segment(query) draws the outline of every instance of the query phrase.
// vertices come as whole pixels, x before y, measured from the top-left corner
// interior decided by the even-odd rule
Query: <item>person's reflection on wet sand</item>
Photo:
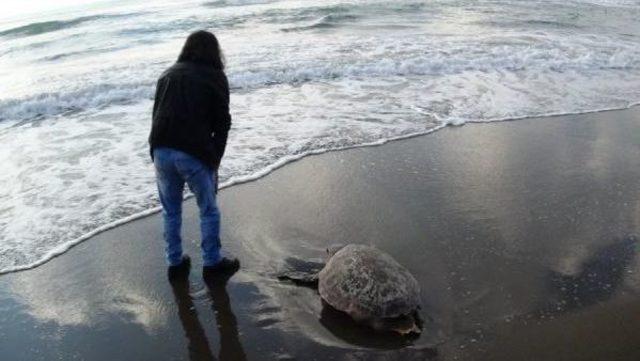
[[[226,285],[231,275],[224,275],[213,277],[205,277],[205,283],[208,290],[220,335],[219,361],[244,361],[246,357],[238,336],[237,322],[231,308],[229,296],[226,290]],[[179,277],[169,277],[170,282],[178,308],[179,316],[181,323],[188,341],[189,359],[193,361],[200,360],[216,360],[212,352],[205,332],[198,318],[197,312],[189,292],[188,273]]]
[[[231,308],[230,299],[225,286],[232,275],[228,274],[211,277],[204,277],[205,284],[209,290],[210,297],[212,301],[217,324],[220,335],[220,346],[219,359],[222,361],[246,361],[246,356],[239,337],[236,318]]]
[[[188,341],[189,360],[215,360],[210,348],[206,334],[198,318],[197,312],[189,292],[189,285],[188,274],[181,277],[169,277],[169,279],[178,308],[179,317],[186,337]]]

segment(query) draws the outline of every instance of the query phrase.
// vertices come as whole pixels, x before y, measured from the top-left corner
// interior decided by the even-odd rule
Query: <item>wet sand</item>
[[[195,259],[189,283],[168,283],[162,256],[161,217],[154,215],[101,234],[35,270],[0,276],[0,360],[11,360],[401,360],[640,360],[640,247],[634,235],[640,234],[640,108],[627,110],[489,124],[473,124],[379,146],[323,154],[292,163],[259,180],[220,191],[224,248],[240,258],[244,267],[228,282],[202,282],[198,245],[197,211],[192,201],[185,202],[184,227],[185,250]],[[274,275],[290,258],[322,260],[324,247],[333,243],[370,243],[389,253],[414,274],[422,287],[423,315],[427,320],[424,334],[414,341],[378,336],[325,309],[314,290],[277,281]]]

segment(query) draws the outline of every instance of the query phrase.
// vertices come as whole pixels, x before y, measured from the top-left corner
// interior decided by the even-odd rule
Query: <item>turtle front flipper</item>
[[[287,271],[289,272],[284,272],[277,275],[278,279],[291,282],[297,285],[310,287],[317,288],[318,284],[318,273],[307,273],[299,271]]]
[[[290,257],[285,260],[286,266],[285,270],[282,271],[277,274],[278,279],[291,282],[297,285],[315,288],[318,286],[318,275],[320,270],[324,267],[323,263],[311,261],[306,261]]]

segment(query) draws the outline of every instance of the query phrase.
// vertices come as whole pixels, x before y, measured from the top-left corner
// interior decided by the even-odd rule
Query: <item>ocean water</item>
[[[97,232],[157,210],[158,202],[147,142],[153,93],[157,76],[175,61],[184,39],[192,31],[205,28],[217,34],[225,54],[231,87],[233,124],[226,155],[219,173],[224,185],[254,179],[287,162],[313,153],[371,144],[433,131],[452,125],[631,107],[640,101],[640,0],[515,0],[351,1],[323,0],[271,1],[245,0],[140,2],[119,0],[91,3],[70,9],[0,20],[0,273],[34,267]]]

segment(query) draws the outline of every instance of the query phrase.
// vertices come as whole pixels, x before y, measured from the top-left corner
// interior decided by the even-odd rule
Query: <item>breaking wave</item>
[[[242,91],[281,84],[300,84],[317,81],[328,81],[349,78],[379,78],[403,76],[424,76],[441,78],[443,83],[448,83],[448,77],[464,73],[479,72],[489,74],[525,74],[535,72],[550,82],[560,81],[570,74],[581,75],[587,78],[614,70],[637,71],[640,67],[640,49],[630,44],[618,47],[612,52],[591,52],[584,46],[563,49],[551,47],[543,42],[537,46],[509,43],[509,39],[503,39],[496,45],[488,48],[484,43],[478,46],[468,43],[448,44],[446,48],[438,48],[436,44],[428,50],[406,54],[402,57],[391,54],[387,57],[354,60],[349,62],[339,59],[332,61],[306,61],[290,64],[273,64],[254,69],[235,69],[228,73],[232,90]],[[22,98],[0,100],[0,120],[24,120],[55,116],[66,112],[134,103],[152,98],[155,84],[154,78],[134,82],[91,84],[70,90],[63,89]],[[466,53],[474,53],[475,57],[469,57]],[[130,69],[131,73],[136,73],[136,69]]]
[[[57,31],[74,27],[87,22],[104,19],[122,18],[136,15],[140,15],[143,13],[132,13],[130,14],[104,14],[80,17],[68,20],[57,20],[32,23],[2,31],[0,31],[0,36],[10,36],[14,37],[27,36],[32,36]]]

